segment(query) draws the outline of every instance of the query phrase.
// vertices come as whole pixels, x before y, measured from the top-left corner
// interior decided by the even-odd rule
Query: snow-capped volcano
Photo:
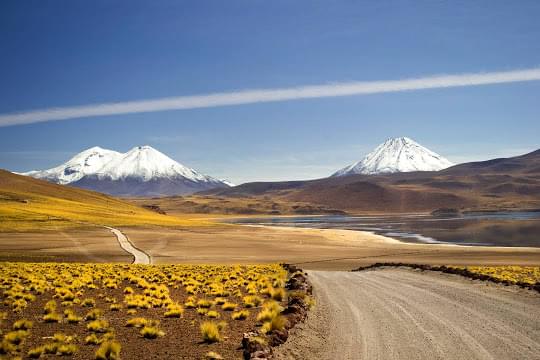
[[[344,168],[336,172],[331,176],[341,176],[355,174],[375,174],[418,171],[436,171],[444,169],[454,165],[452,162],[422,146],[411,139],[406,137],[400,137],[386,140],[360,161]]]
[[[138,146],[125,153],[94,147],[77,154],[67,162],[54,168],[41,171],[32,171],[22,174],[61,184],[66,184],[116,195],[128,195],[151,196],[185,194],[214,188],[229,187],[228,183],[200,173],[179,163],[153,148],[149,146]]]

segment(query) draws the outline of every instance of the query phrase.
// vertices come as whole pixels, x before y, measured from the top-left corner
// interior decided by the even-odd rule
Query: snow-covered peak
[[[86,175],[91,175],[97,172],[106,164],[119,157],[121,154],[115,151],[104,149],[96,146],[83,151],[73,157],[65,163],[56,167],[47,170],[39,171],[32,171],[22,174],[46,180],[61,184],[68,184],[79,180]]]
[[[226,185],[230,187],[234,187],[237,185],[228,180],[224,179],[219,179],[219,181],[220,181]]]
[[[148,181],[154,178],[175,178],[179,176],[186,178],[193,181],[216,181],[215,179],[198,173],[194,170],[183,165],[177,162],[155,149],[149,146],[138,146],[133,148],[113,161],[105,165],[101,170],[99,175],[115,180],[127,178],[138,178],[144,181]]]
[[[124,153],[104,149],[96,146],[83,151],[72,158],[67,162],[54,168],[41,171],[32,171],[22,174],[62,184],[70,184],[89,176],[99,179],[110,180],[117,180],[134,179],[144,182],[157,179],[186,180],[197,183],[208,183],[223,184],[220,181],[209,176],[201,174],[177,162],[150,146],[137,146]]]
[[[360,161],[344,168],[336,172],[331,176],[340,176],[354,174],[374,174],[417,171],[436,171],[444,169],[453,165],[449,160],[433,152],[407,137],[389,138]]]

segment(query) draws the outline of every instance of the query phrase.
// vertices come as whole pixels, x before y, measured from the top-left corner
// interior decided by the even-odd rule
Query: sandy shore
[[[412,244],[367,232],[347,230],[298,228],[255,225],[238,225],[216,224],[217,225],[174,229],[159,227],[124,227],[119,229],[128,236],[134,246],[148,253],[155,263],[262,263],[283,262],[297,264],[305,269],[324,270],[347,270],[377,262],[404,262],[434,264],[473,265],[519,265],[540,266],[540,248],[511,248],[464,246],[436,244]],[[114,234],[103,228],[89,229],[74,229],[60,232],[0,233],[0,260],[17,261],[71,261],[94,262],[129,262],[133,259],[119,246]]]
[[[123,230],[137,247],[145,249],[157,263],[253,263],[284,262],[297,264],[307,269],[330,270],[347,270],[379,261],[392,262],[410,262],[431,264],[478,265],[519,265],[540,266],[540,248],[512,248],[403,243],[397,240],[367,232],[347,230],[299,228],[266,226],[219,225],[214,227],[177,230],[154,228],[127,228]]]

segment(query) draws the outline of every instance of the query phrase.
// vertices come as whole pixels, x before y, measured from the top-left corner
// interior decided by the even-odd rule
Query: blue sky
[[[0,114],[49,108],[262,88],[280,88],[353,81],[391,80],[435,75],[503,71],[540,67],[540,1],[402,1],[380,2],[346,1],[143,1],[4,1],[0,2]],[[182,163],[206,173],[238,183],[259,180],[301,179],[323,177],[356,160],[388,137],[407,136],[456,162],[514,155],[540,148],[540,81],[317,99],[97,117],[4,127],[0,127],[0,167],[15,171],[53,167],[83,149],[97,145],[122,152],[140,144],[149,144]]]

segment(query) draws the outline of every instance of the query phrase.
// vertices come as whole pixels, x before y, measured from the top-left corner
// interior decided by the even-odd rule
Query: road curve
[[[422,272],[404,269],[382,269],[362,272],[308,272],[314,287],[317,304],[304,324],[297,326],[287,342],[276,350],[276,359],[504,359],[540,359],[540,296],[532,291],[474,281],[457,276],[433,272]]]
[[[132,255],[134,257],[133,264],[151,264],[152,260],[150,256],[146,253],[144,251],[140,250],[133,246],[133,245],[130,241],[125,234],[123,234],[120,230],[110,227],[105,227],[108,229],[115,235],[121,248]]]

